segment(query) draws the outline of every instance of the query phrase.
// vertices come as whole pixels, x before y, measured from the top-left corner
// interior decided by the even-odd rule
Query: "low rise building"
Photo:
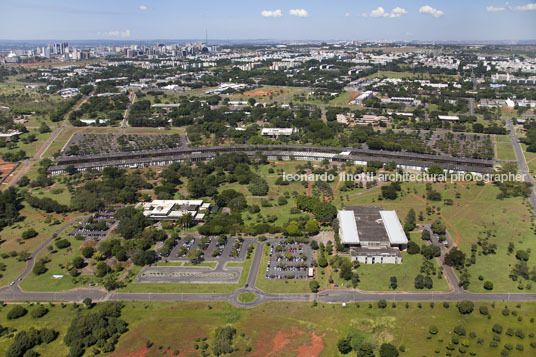
[[[144,214],[147,218],[158,220],[175,220],[189,213],[192,217],[194,221],[202,221],[210,208],[210,203],[199,200],[155,200],[151,202],[143,204]]]
[[[351,260],[367,264],[384,263],[393,264],[402,264],[401,250],[406,249],[408,241],[401,224],[395,211],[384,211],[381,207],[354,206],[345,208],[338,212],[339,228],[339,233],[342,244],[350,247]]]

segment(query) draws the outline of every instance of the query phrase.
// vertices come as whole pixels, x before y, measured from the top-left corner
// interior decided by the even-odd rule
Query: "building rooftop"
[[[395,211],[379,211],[382,218],[384,226],[386,230],[391,244],[407,244],[408,240],[406,236],[402,226]]]
[[[343,210],[338,212],[338,217],[339,223],[341,230],[341,242],[344,244],[359,244],[359,235],[356,224],[356,220],[354,214],[354,212],[350,211]]]

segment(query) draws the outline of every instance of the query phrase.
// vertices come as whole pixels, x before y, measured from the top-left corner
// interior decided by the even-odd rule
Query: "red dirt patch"
[[[302,341],[306,336],[304,331],[295,329],[290,332],[278,331],[270,341],[264,338],[256,343],[256,347],[254,350],[253,356],[276,356],[285,353],[292,352],[299,357],[318,357],[324,348],[324,345],[322,339],[325,334],[319,336],[313,331],[307,334],[311,336],[310,343],[305,344],[295,345],[300,341],[297,337],[303,336]]]
[[[271,95],[277,91],[271,90],[267,90],[261,91],[260,89],[259,91],[249,92],[244,94],[245,96],[250,97],[271,96],[269,95]]]
[[[326,335],[324,334],[319,336],[313,331],[311,334],[311,345],[303,345],[297,348],[298,357],[314,357],[319,356],[323,349],[324,349],[324,345],[322,339]]]
[[[111,357],[144,357],[150,352],[150,348],[144,347],[141,348],[135,351],[122,353],[112,353]]]

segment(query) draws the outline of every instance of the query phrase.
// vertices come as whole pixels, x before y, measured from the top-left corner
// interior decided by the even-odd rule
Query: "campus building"
[[[400,251],[406,249],[408,241],[401,224],[395,211],[385,211],[378,207],[344,207],[344,209],[338,212],[339,230],[340,239],[342,244],[350,247],[351,260],[367,264],[383,263],[394,264],[402,264],[402,259]]]
[[[186,214],[190,213],[194,221],[202,221],[210,207],[210,203],[204,203],[203,200],[155,200],[151,202],[143,204],[144,214],[147,218],[158,220],[175,220]]]

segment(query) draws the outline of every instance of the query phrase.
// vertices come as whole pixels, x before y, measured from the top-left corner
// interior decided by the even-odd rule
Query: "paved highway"
[[[513,125],[511,118],[507,118],[506,121],[507,127],[510,132],[510,136],[513,146],[520,171],[523,176],[523,180],[527,182],[534,183],[534,180],[531,175],[523,152],[520,144],[519,139]],[[533,187],[531,190],[531,195],[529,196],[529,200],[533,209],[533,213],[536,214],[536,195]]]

